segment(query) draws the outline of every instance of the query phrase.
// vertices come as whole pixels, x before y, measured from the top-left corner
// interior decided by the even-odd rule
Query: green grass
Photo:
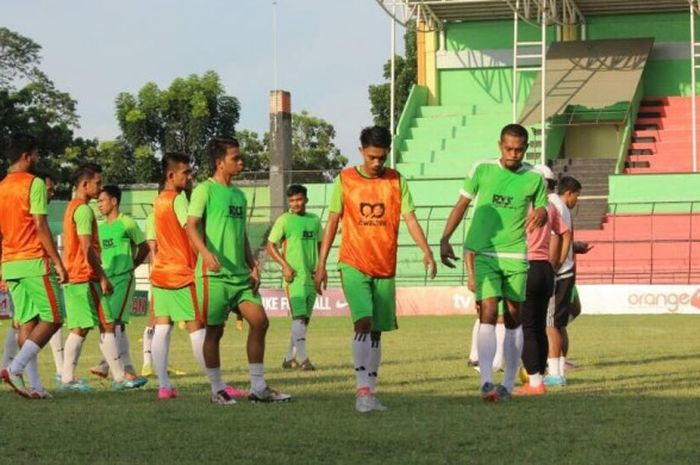
[[[354,377],[350,364],[350,325],[346,318],[318,318],[311,324],[309,350],[318,372],[285,372],[279,367],[287,346],[289,321],[274,318],[268,338],[267,377],[271,385],[296,396],[291,404],[253,405],[246,402],[227,408],[210,405],[204,377],[197,375],[173,378],[182,398],[163,402],[155,401],[155,380],[141,392],[111,393],[104,384],[97,392],[86,394],[57,394],[51,401],[26,401],[0,386],[0,464],[131,464],[135,463],[340,464],[475,464],[521,463],[594,464],[697,463],[697,438],[700,427],[700,364],[697,335],[697,316],[670,315],[666,316],[612,316],[582,317],[571,327],[572,357],[581,368],[569,373],[569,385],[542,398],[515,399],[505,404],[485,404],[477,397],[478,374],[465,366],[473,317],[403,317],[399,332],[385,334],[380,385],[381,399],[391,410],[364,415],[354,412]],[[241,386],[247,379],[243,335],[230,327],[225,337],[223,362],[226,378]],[[174,332],[172,363],[192,373],[196,372],[185,331]],[[96,334],[89,335],[79,367],[81,375],[98,358]],[[132,354],[140,367],[140,336],[144,318],[135,318],[131,330]],[[40,357],[46,379],[54,369],[49,350]],[[3,322],[0,333],[3,338],[8,322]]]

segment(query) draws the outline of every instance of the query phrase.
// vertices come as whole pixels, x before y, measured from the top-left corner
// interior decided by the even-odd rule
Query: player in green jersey
[[[283,368],[292,368],[299,367],[303,370],[315,370],[306,353],[306,333],[316,298],[316,291],[313,279],[313,273],[317,263],[319,242],[321,238],[321,221],[315,214],[305,211],[308,200],[306,187],[294,184],[288,187],[287,192],[289,211],[283,214],[276,220],[268,237],[267,252],[282,268],[286,291],[293,319],[288,353],[283,362]],[[283,242],[283,255],[277,248],[277,242]],[[295,357],[295,350],[299,360]]]
[[[102,266],[113,287],[113,293],[107,296],[111,316],[115,323],[115,337],[127,377],[137,377],[130,355],[129,342],[126,330],[130,315],[135,287],[135,269],[143,263],[149,253],[149,249],[141,229],[131,217],[119,211],[122,194],[121,189],[115,185],[104,185],[98,199],[98,209],[105,220],[99,224],[98,231],[101,249]],[[108,375],[108,364],[103,358],[98,365],[91,368],[90,373],[105,379]]]
[[[522,161],[528,146],[528,134],[525,128],[514,123],[502,128],[499,143],[500,159],[476,163],[467,177],[459,199],[448,218],[441,241],[441,259],[446,266],[454,268],[453,260],[457,260],[449,240],[461,222],[470,203],[474,202],[475,211],[464,246],[465,252],[474,252],[475,284],[476,299],[480,306],[480,326],[478,332],[478,346],[481,380],[481,394],[483,399],[489,401],[506,400],[513,389],[522,347],[522,337],[518,337],[520,330],[520,305],[525,299],[525,287],[528,269],[526,231],[545,225],[547,218],[547,198],[542,176]],[[506,327],[504,345],[505,375],[503,383],[497,385],[492,382],[492,368],[496,350],[495,327],[500,299],[505,302],[504,318]]]
[[[258,290],[260,280],[256,262],[249,244],[246,231],[247,202],[243,192],[231,184],[232,178],[243,170],[243,162],[237,140],[216,138],[210,142],[208,150],[210,165],[214,171],[212,177],[201,183],[194,189],[189,207],[186,230],[194,247],[199,253],[195,273],[195,279],[200,306],[207,326],[204,344],[204,355],[207,374],[211,384],[212,402],[223,405],[235,404],[235,400],[227,391],[221,378],[220,363],[220,342],[228,314],[231,309],[238,311],[249,324],[247,347],[251,385],[249,397],[251,401],[273,402],[290,400],[291,396],[270,389],[265,381],[263,365],[266,333],[269,325]]]

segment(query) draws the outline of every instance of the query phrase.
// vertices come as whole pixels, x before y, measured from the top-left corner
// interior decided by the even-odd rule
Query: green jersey
[[[313,272],[316,266],[318,258],[318,244],[321,239],[321,222],[318,216],[308,212],[303,215],[287,212],[280,216],[275,222],[267,240],[274,243],[282,241],[284,256],[287,262],[295,271],[298,278],[309,284],[313,283]]]
[[[247,202],[244,193],[233,185],[225,186],[210,178],[197,186],[193,191],[188,211],[189,216],[200,218],[202,222],[203,234],[207,249],[217,257],[221,266],[218,272],[203,269],[203,258],[199,253],[196,270],[196,276],[235,276],[246,275],[250,273],[245,257],[246,223]]]
[[[342,197],[343,199],[342,184],[340,180],[340,176],[336,176],[334,183],[329,204],[329,211],[332,213],[342,213],[343,211]],[[402,175],[400,178],[401,204],[401,214],[406,214],[415,210],[414,203],[406,180]],[[356,170],[362,177],[369,178],[364,172],[360,166],[356,166]]]
[[[144,235],[134,220],[129,216],[120,213],[114,221],[110,222],[104,221],[99,225],[98,230],[101,248],[101,253],[102,265],[106,275],[110,277],[119,275],[133,271],[134,267],[134,263],[133,259],[136,246],[142,244],[145,240]]]
[[[542,176],[528,164],[523,164],[517,171],[512,171],[502,166],[499,160],[490,160],[483,162],[477,162],[465,180],[461,195],[473,200],[476,198],[473,217],[466,237],[465,250],[501,258],[510,258],[527,260],[527,250],[525,224],[530,207],[538,208],[547,206],[547,195]]]
[[[153,212],[146,217],[145,224],[145,239],[148,241],[156,241],[155,221]]]

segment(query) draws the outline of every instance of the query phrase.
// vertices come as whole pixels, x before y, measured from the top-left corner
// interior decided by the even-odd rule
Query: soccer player
[[[184,191],[191,186],[192,172],[189,156],[178,153],[166,153],[162,160],[164,187],[154,202],[153,210],[156,242],[156,250],[151,271],[152,297],[155,319],[155,326],[151,350],[152,360],[159,382],[158,399],[169,399],[177,397],[177,392],[172,387],[168,373],[168,359],[173,322],[184,322],[189,335],[194,356],[201,367],[205,369],[203,350],[205,336],[204,321],[197,298],[194,281],[195,254],[186,232],[188,203]]]
[[[559,180],[557,196],[552,196],[551,200],[566,224],[570,232],[569,240],[553,241],[553,255],[560,255],[566,257],[556,274],[555,295],[549,306],[547,316],[547,334],[549,347],[547,363],[548,373],[544,380],[547,386],[562,386],[566,384],[565,370],[566,360],[566,353],[564,349],[568,349],[568,337],[566,328],[570,318],[570,307],[575,280],[574,244],[573,237],[574,229],[570,211],[576,206],[582,187],[579,181],[572,177],[566,176]],[[583,253],[589,250],[587,243],[580,248]]]
[[[546,319],[548,304],[554,292],[554,281],[555,269],[559,268],[561,258],[550,256],[550,239],[553,235],[570,237],[570,231],[558,212],[552,200],[556,183],[556,176],[546,165],[538,165],[533,168],[544,176],[550,202],[547,211],[547,222],[543,227],[528,231],[527,238],[529,267],[526,288],[526,298],[521,307],[521,314],[524,342],[522,353],[522,359],[527,375],[528,382],[514,392],[515,395],[544,395],[546,390],[543,380],[546,369],[548,344],[546,332]]]
[[[127,377],[133,378],[137,377],[130,355],[129,342],[126,330],[130,315],[135,287],[135,279],[134,270],[143,263],[149,253],[149,249],[142,232],[134,220],[129,216],[120,212],[120,205],[122,193],[120,188],[115,185],[105,185],[98,197],[98,208],[105,220],[99,224],[98,231],[101,248],[102,266],[113,288],[113,292],[107,296],[111,317],[115,323],[115,337]],[[103,358],[98,365],[90,369],[91,373],[102,378],[108,378],[108,365]]]
[[[287,188],[289,211],[283,214],[276,220],[268,237],[267,252],[282,268],[286,291],[290,304],[293,319],[288,352],[283,362],[283,368],[292,368],[299,367],[303,370],[315,370],[306,353],[306,333],[316,298],[316,291],[313,279],[313,273],[317,264],[319,243],[321,236],[321,221],[315,214],[306,212],[308,200],[306,187],[294,184]],[[282,240],[284,255],[280,254],[276,244]],[[295,349],[299,362],[294,355]]]
[[[424,254],[423,261],[431,280],[436,274],[435,261],[414,212],[413,201],[406,181],[398,171],[384,167],[391,144],[391,134],[386,128],[375,126],[363,129],[360,136],[362,165],[344,169],[336,179],[330,201],[328,221],[324,233],[314,279],[318,292],[322,293],[327,284],[326,264],[338,227],[342,223],[342,232],[338,267],[341,273],[343,290],[349,305],[354,328],[352,350],[356,380],[356,410],[362,413],[386,409],[376,396],[378,375],[381,358],[381,332],[397,330],[395,287],[399,224],[402,216],[412,238]]]
[[[47,193],[44,181],[30,173],[40,157],[35,137],[19,135],[13,137],[8,152],[9,167],[7,175],[0,184],[0,225],[2,268],[0,279],[0,289],[10,292],[14,306],[14,320],[19,323],[18,343],[21,348],[8,367],[0,370],[0,378],[9,384],[15,392],[26,398],[41,399],[51,397],[44,388],[38,373],[37,354],[61,326],[65,314],[58,285],[67,281],[67,272],[58,253],[47,222]],[[25,369],[30,380],[31,390],[26,387],[21,375]]]
[[[120,390],[138,388],[145,384],[147,380],[141,377],[127,380],[115,335],[115,325],[106,296],[112,293],[113,287],[101,265],[97,223],[92,209],[87,203],[92,199],[96,199],[101,191],[102,178],[100,166],[92,163],[86,163],[78,168],[74,176],[75,195],[68,204],[65,212],[63,225],[64,239],[64,253],[69,279],[64,289],[67,312],[67,322],[70,332],[65,343],[61,390],[83,392],[93,390],[89,385],[75,381],[75,370],[85,338],[91,329],[98,327],[100,332],[100,349],[104,358],[107,362],[113,378],[112,390]]]
[[[271,389],[265,381],[263,365],[266,333],[269,325],[258,290],[260,280],[256,262],[249,244],[246,231],[246,199],[243,192],[231,184],[232,177],[240,173],[243,167],[238,141],[234,139],[214,138],[208,146],[209,161],[214,175],[194,188],[188,212],[187,233],[199,254],[195,273],[198,295],[201,300],[201,308],[207,325],[204,352],[207,373],[211,386],[212,402],[222,405],[232,405],[236,401],[227,391],[221,378],[220,363],[220,342],[228,314],[231,309],[237,309],[249,325],[247,348],[251,386],[249,400],[257,402],[278,402],[291,400],[291,396]]]
[[[480,303],[480,326],[478,334],[478,347],[481,381],[481,397],[488,401],[507,400],[513,389],[521,353],[518,343],[520,327],[520,305],[525,299],[525,289],[528,265],[525,232],[541,226],[547,221],[547,199],[542,177],[522,161],[528,146],[528,134],[525,128],[516,124],[509,124],[502,129],[498,144],[501,155],[499,159],[475,163],[465,180],[460,197],[447,220],[441,241],[441,260],[447,267],[455,267],[452,261],[456,259],[453,249],[449,242],[451,236],[460,223],[471,201],[476,198],[474,215],[465,242],[465,252],[474,252],[476,300]],[[493,384],[492,379],[492,367],[496,350],[495,327],[499,300],[504,300],[504,316],[506,331],[504,343],[505,374],[503,384]]]

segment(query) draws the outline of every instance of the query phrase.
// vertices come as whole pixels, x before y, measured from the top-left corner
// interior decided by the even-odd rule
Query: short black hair
[[[361,147],[364,148],[372,146],[389,150],[392,142],[392,136],[390,132],[386,127],[380,126],[372,126],[370,127],[365,127],[361,132],[360,137]]]
[[[305,197],[307,197],[307,189],[305,186],[298,184],[292,184],[288,186],[286,193],[287,197],[291,197],[292,196],[301,194]]]
[[[582,188],[581,183],[576,179],[570,176],[564,176],[559,180],[558,185],[558,189],[557,191],[559,195],[564,194],[568,192],[573,193],[580,192]]]
[[[113,198],[116,198],[117,202],[117,205],[120,205],[122,194],[122,192],[120,188],[116,185],[104,185],[101,191]]]
[[[522,138],[527,145],[529,138],[529,134],[526,128],[519,124],[512,123],[514,124],[509,124],[503,127],[501,131],[500,138],[502,141],[506,135],[508,135],[519,138]]]
[[[213,172],[216,168],[216,165],[219,160],[225,156],[229,148],[239,148],[240,146],[238,140],[234,138],[215,137],[210,140],[208,144],[208,148],[207,152],[210,165]]]
[[[94,178],[96,174],[102,174],[102,167],[95,163],[88,162],[78,167],[78,168],[74,174],[74,178],[73,182],[76,187],[83,181],[88,181]]]
[[[49,179],[55,183],[56,179],[50,172],[42,170],[34,170],[33,173],[35,176],[45,181]]]
[[[161,160],[162,176],[162,182],[163,186],[168,172],[174,169],[176,165],[181,163],[189,166],[191,161],[189,156],[183,153],[177,152],[166,152],[163,156]]]
[[[12,164],[16,163],[24,153],[30,153],[37,149],[38,149],[38,140],[34,136],[26,134],[16,134],[11,137],[7,153],[9,163]]]
[[[549,179],[545,179],[546,188],[549,190],[554,191],[556,187],[557,183],[557,181]]]

